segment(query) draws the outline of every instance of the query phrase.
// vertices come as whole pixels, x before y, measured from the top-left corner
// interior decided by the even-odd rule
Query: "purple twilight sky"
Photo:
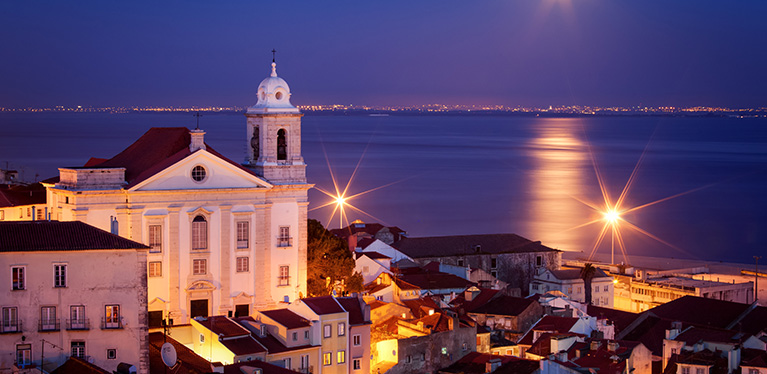
[[[758,107],[767,105],[767,2],[761,0],[725,1],[505,0],[471,1],[265,1],[75,1],[4,1],[0,3],[0,107],[82,106],[252,106],[257,85],[268,74],[272,47],[277,49],[278,72],[291,84],[294,104],[409,105],[435,103],[539,106],[558,105],[626,106],[643,105]]]

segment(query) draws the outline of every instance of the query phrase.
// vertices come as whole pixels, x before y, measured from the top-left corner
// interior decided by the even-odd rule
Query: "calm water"
[[[578,227],[602,216],[583,203],[598,204],[603,201],[595,173],[596,164],[611,198],[616,199],[643,154],[645,154],[623,206],[634,207],[676,195],[682,195],[626,214],[626,220],[667,244],[625,228],[622,237],[629,255],[656,255],[753,263],[752,255],[767,255],[767,172],[767,119],[726,118],[548,118],[445,116],[394,116],[386,117],[306,115],[303,120],[303,153],[308,165],[308,180],[324,190],[333,190],[328,161],[341,185],[345,185],[358,162],[360,166],[349,189],[350,195],[386,185],[349,202],[371,215],[349,212],[349,218],[400,226],[414,236],[512,232],[560,249],[591,252],[602,223]],[[192,114],[80,114],[50,113],[34,114],[0,113],[0,162],[21,171],[26,180],[42,179],[56,175],[58,166],[81,166],[90,157],[111,157],[132,143],[151,126],[195,126]],[[209,145],[236,161],[244,159],[245,118],[240,114],[206,114],[201,121]],[[334,228],[339,226],[338,217],[329,222],[331,208],[312,210],[309,215]],[[329,200],[314,189],[310,193],[311,209]],[[608,253],[612,250],[609,233],[596,252]],[[616,244],[616,261],[624,259]]]

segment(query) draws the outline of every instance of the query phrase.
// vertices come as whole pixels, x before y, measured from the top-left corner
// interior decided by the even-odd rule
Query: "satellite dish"
[[[161,350],[161,355],[163,363],[168,367],[172,367],[176,364],[177,360],[177,353],[174,346],[170,343],[167,342],[162,345]]]

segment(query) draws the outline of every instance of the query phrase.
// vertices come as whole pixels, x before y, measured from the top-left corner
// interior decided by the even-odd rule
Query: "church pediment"
[[[153,175],[130,189],[132,191],[194,190],[244,188],[269,188],[273,186],[263,179],[226,159],[205,150],[199,150]]]
[[[186,291],[211,291],[216,289],[216,288],[211,282],[202,280],[198,280],[200,281],[195,281],[190,284],[186,289]]]

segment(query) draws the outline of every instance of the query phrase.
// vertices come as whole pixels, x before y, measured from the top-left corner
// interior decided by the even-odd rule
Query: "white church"
[[[91,159],[85,167],[61,168],[58,183],[46,183],[48,212],[53,220],[81,221],[150,246],[147,260],[149,323],[156,326],[163,318],[171,318],[174,324],[183,323],[196,316],[223,315],[250,315],[254,311],[293,301],[306,295],[307,251],[306,225],[308,204],[305,165],[301,151],[301,112],[290,103],[291,92],[286,81],[276,75],[276,64],[272,63],[272,73],[259,84],[257,104],[247,109],[245,128],[246,155],[243,164],[228,159],[204,142],[205,131],[182,128],[152,128],[126,149],[110,159]]]

